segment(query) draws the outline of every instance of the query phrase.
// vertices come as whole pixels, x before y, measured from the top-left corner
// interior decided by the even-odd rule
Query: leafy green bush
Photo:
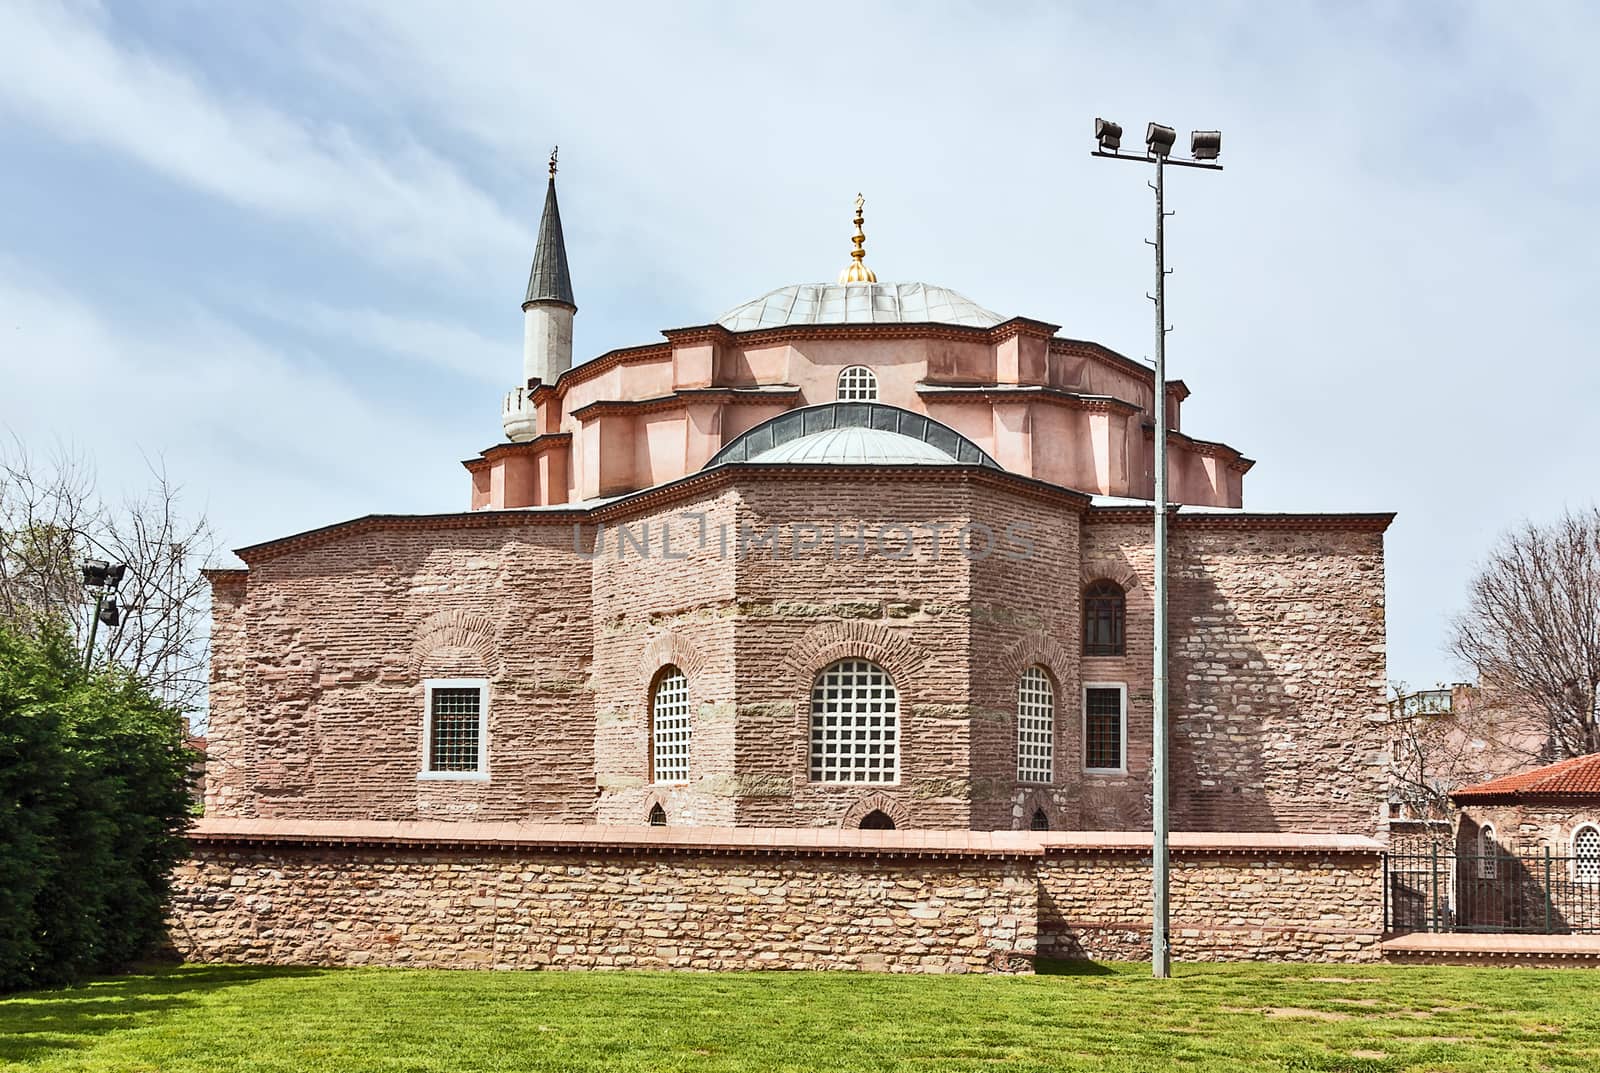
[[[183,716],[154,697],[138,679],[113,666],[86,673],[64,630],[48,627],[27,636],[0,623],[0,991],[66,983],[125,964],[152,951],[161,941],[170,870],[183,853],[182,831],[187,822],[192,751],[185,745]]]

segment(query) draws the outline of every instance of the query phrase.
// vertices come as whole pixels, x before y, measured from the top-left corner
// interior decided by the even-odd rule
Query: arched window
[[[875,374],[867,367],[858,365],[845,368],[839,374],[837,382],[837,401],[876,401],[878,397],[878,383]]]
[[[893,830],[896,826],[893,819],[888,814],[881,810],[873,810],[862,817],[859,827],[864,830]]]
[[[1585,824],[1575,831],[1572,840],[1573,866],[1573,878],[1575,882],[1587,884],[1600,884],[1600,829],[1592,824]]]
[[[1479,878],[1492,879],[1497,877],[1498,850],[1494,827],[1490,824],[1484,824],[1478,830],[1478,858],[1477,873]]]
[[[1098,580],[1088,586],[1084,593],[1083,640],[1083,655],[1120,656],[1125,654],[1125,593],[1121,586],[1111,580]]]
[[[895,686],[883,669],[868,661],[846,659],[831,664],[818,675],[814,684],[811,707],[810,779],[821,782],[894,782],[897,778],[898,734],[898,701]]]
[[[667,815],[663,806],[658,801],[650,809],[648,815],[648,823],[652,826],[667,826]]]
[[[652,781],[658,783],[687,782],[689,777],[691,727],[687,678],[679,668],[669,665],[658,674],[652,692],[651,706],[652,710],[651,733]]]
[[[1045,831],[1049,830],[1049,823],[1048,816],[1042,808],[1038,808],[1033,814],[1030,821],[1030,830],[1035,831]]]
[[[1049,783],[1053,776],[1053,743],[1054,695],[1051,680],[1042,668],[1035,666],[1024,671],[1018,682],[1017,707],[1017,756],[1019,781]]]

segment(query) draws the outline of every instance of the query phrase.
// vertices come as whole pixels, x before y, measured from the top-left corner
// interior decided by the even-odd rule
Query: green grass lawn
[[[83,988],[0,997],[0,1068],[174,1073],[228,1071],[509,1070],[976,1070],[996,1067],[1113,1071],[1192,1070],[1505,1071],[1600,1069],[1600,974],[1578,970],[1248,966],[1180,966],[1174,981],[1152,981],[1145,966],[1084,967],[1035,977],[933,977],[835,973],[691,974],[252,969],[196,966],[98,981]]]

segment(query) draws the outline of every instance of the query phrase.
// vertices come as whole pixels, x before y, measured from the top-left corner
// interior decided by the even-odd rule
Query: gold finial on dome
[[[863,228],[864,220],[864,198],[859,192],[854,204],[856,210],[854,218],[855,231],[852,240],[855,248],[851,253],[852,262],[838,276],[840,284],[861,283],[877,283],[876,274],[864,264],[865,253],[864,249],[865,237]]]

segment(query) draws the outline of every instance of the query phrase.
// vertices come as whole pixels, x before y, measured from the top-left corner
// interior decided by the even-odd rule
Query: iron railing
[[[1426,852],[1385,854],[1383,859],[1384,925],[1387,933],[1468,931],[1552,934],[1600,932],[1600,882],[1594,881],[1595,860],[1553,853],[1547,848],[1532,854],[1464,854],[1437,848]]]

